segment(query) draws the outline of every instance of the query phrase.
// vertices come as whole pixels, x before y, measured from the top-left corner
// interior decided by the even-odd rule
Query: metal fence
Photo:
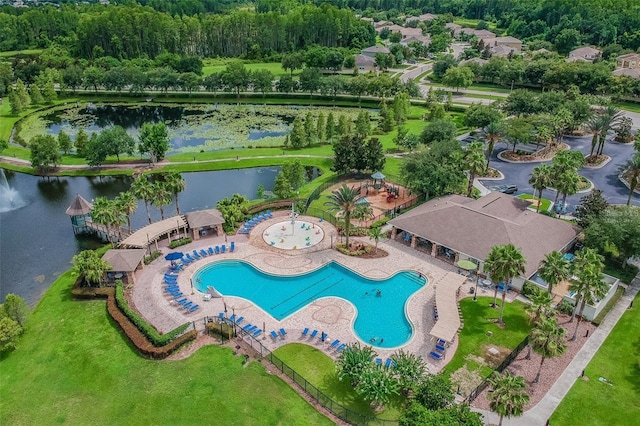
[[[276,368],[292,380],[299,388],[334,415],[344,421],[354,425],[387,426],[396,426],[400,423],[395,420],[386,420],[368,416],[356,412],[333,400],[312,384],[269,350],[259,340],[240,328],[236,328],[236,332],[246,342],[264,359],[268,360]]]
[[[501,364],[497,366],[494,370],[494,372],[502,373],[529,343],[529,336],[526,336],[514,350],[503,360]],[[469,404],[475,400],[477,396],[489,386],[489,382],[488,380],[491,375],[488,375],[482,383],[471,392],[469,394],[465,399],[465,402]]]

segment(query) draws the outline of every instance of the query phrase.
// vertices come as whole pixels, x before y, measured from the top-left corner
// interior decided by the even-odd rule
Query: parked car
[[[517,192],[519,188],[515,185],[508,185],[504,184],[502,185],[492,186],[488,187],[489,190],[497,192],[501,192],[507,194],[513,194]]]

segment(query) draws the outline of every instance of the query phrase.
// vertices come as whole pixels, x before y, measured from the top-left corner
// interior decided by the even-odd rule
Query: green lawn
[[[349,383],[338,380],[334,360],[318,349],[305,344],[291,343],[277,349],[274,354],[290,367],[330,398],[351,410],[367,416],[383,419],[398,419],[404,398],[398,396],[393,398],[384,411],[376,416],[371,409],[368,402],[363,400],[359,394],[355,392]]]
[[[551,208],[552,201],[548,199],[542,198],[540,208],[540,212],[547,211]],[[521,194],[517,197],[519,198],[527,200],[538,200],[538,197],[530,194]],[[531,208],[535,210],[537,208],[533,206],[529,208]]]
[[[8,51],[0,52],[0,57],[13,57],[19,55],[37,55],[41,53],[42,53],[43,49],[25,49],[27,50],[13,51]]]
[[[491,346],[506,348],[510,350],[516,347],[525,337],[529,333],[530,327],[528,320],[528,315],[525,311],[525,304],[517,301],[505,304],[503,319],[506,325],[503,329],[494,322],[499,316],[499,307],[495,309],[490,306],[493,301],[493,294],[491,291],[490,296],[480,297],[474,302],[472,298],[465,298],[460,301],[460,306],[464,320],[464,326],[459,335],[459,344],[453,359],[444,369],[446,374],[451,374],[466,364],[468,369],[478,371],[483,379],[492,371],[492,367],[468,360],[469,355],[474,355],[486,359],[487,349]],[[502,302],[498,293],[498,306]],[[490,330],[492,336],[486,336]]]
[[[624,314],[587,367],[585,373],[589,380],[578,379],[551,417],[551,424],[564,425],[624,425],[633,424],[640,416],[640,297],[636,297],[635,306]],[[600,376],[606,379],[614,386],[599,381]]]
[[[278,63],[245,63],[245,68],[250,71],[254,71],[264,69],[271,71],[276,78],[289,73],[289,71],[283,69],[281,63],[277,62]],[[213,73],[218,73],[225,70],[227,61],[219,61],[205,60],[203,70],[203,75],[207,76]],[[296,70],[293,75],[295,76],[299,74],[302,70]]]
[[[476,19],[471,19],[459,17],[454,17],[453,22],[464,27],[472,28],[476,28],[480,20]],[[498,28],[496,23],[488,21],[486,21],[490,31],[495,32]],[[499,36],[499,30],[498,33]]]
[[[15,352],[2,355],[0,373],[0,425],[86,424],[97,425],[130,424],[135,425],[163,424],[199,424],[213,422],[221,424],[320,425],[332,424],[278,377],[268,373],[260,362],[252,361],[245,367],[241,356],[234,356],[230,347],[206,346],[186,359],[178,361],[152,361],[140,357],[107,314],[105,301],[71,301],[68,292],[74,278],[67,272],[56,281],[37,306],[29,320],[27,331]]]

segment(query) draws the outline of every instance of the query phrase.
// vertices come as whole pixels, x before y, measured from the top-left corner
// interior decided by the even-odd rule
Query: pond
[[[7,177],[1,183],[0,201],[3,206],[12,205],[11,210],[0,212],[0,234],[1,238],[0,263],[0,297],[2,301],[7,293],[15,293],[25,298],[30,304],[34,304],[49,287],[59,274],[69,269],[71,257],[81,250],[103,245],[93,237],[74,236],[70,220],[65,212],[77,193],[89,201],[101,196],[114,197],[121,192],[129,189],[132,181],[131,177],[65,177],[45,179],[29,175],[0,170],[0,177]],[[265,167],[261,168],[189,173],[183,173],[187,189],[179,195],[179,200],[182,212],[211,208],[221,199],[239,193],[254,199],[259,184],[263,185],[265,190],[272,190],[280,167]],[[133,228],[138,228],[146,224],[146,215],[144,205],[140,203],[132,219]],[[153,220],[160,220],[159,211],[151,206]],[[175,206],[171,205],[165,209],[167,215],[175,214]]]
[[[45,133],[57,135],[62,129],[74,139],[79,128],[83,127],[88,134],[117,125],[124,127],[130,135],[137,140],[139,129],[143,123],[163,122],[167,125],[171,142],[170,153],[186,153],[212,151],[234,148],[282,146],[295,118],[299,116],[304,120],[309,112],[315,121],[322,112],[326,120],[329,113],[333,113],[336,124],[340,115],[346,115],[352,122],[363,109],[274,105],[193,104],[111,104],[78,103],[53,108],[28,116],[21,124],[20,137],[28,141],[35,135]],[[377,119],[377,113],[373,110],[369,110],[373,121]]]

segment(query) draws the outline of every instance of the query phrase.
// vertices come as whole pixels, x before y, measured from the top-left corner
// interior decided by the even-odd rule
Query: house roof
[[[621,68],[612,72],[612,75],[617,76],[625,76],[633,78],[640,78],[640,69]]]
[[[362,66],[371,65],[375,65],[375,59],[370,56],[359,54],[354,56],[354,58],[356,65],[364,65]]]
[[[494,41],[498,43],[522,43],[522,41],[521,40],[511,36],[505,36],[503,37],[495,37],[495,39]]]
[[[450,22],[445,24],[445,27],[452,30],[458,30],[462,28],[460,25]]]
[[[636,59],[640,59],[640,53],[629,53],[627,54],[621,55],[616,58],[618,60]]]
[[[495,38],[496,36],[496,34],[490,31],[486,30],[472,30],[471,33],[475,35],[478,38]]]
[[[590,56],[596,56],[602,53],[601,52],[601,51],[592,47],[588,46],[584,46],[573,50],[569,53],[569,58],[573,57],[586,58]]]
[[[138,266],[141,262],[145,255],[146,249],[110,249],[102,256],[102,260],[104,260],[111,265],[111,271],[117,271],[128,272],[135,271]]]
[[[372,46],[361,50],[362,53],[380,53],[389,54],[390,52],[389,48],[380,46]]]
[[[200,228],[208,226],[219,225],[224,223],[225,221],[220,211],[216,209],[210,209],[206,210],[196,211],[186,214],[186,219],[188,223],[190,228]]]
[[[418,42],[422,43],[426,45],[430,44],[431,40],[429,36],[417,35],[413,36],[411,36],[403,38],[400,43],[404,43],[407,44],[413,42]]]
[[[481,65],[485,65],[489,61],[481,58],[472,58],[470,59],[464,60],[459,63],[460,66],[463,66],[468,64],[475,63]]]
[[[381,29],[382,28],[390,25],[391,23],[387,21],[379,21],[374,23],[374,27],[377,29]]]
[[[540,262],[546,254],[554,250],[562,250],[578,236],[578,229],[566,222],[536,213],[527,209],[529,202],[498,192],[494,192],[477,200],[455,195],[451,195],[431,200],[412,210],[389,221],[395,227],[480,260],[485,259],[494,245],[512,244],[521,249],[526,260],[525,276],[530,277],[538,268]]]
[[[73,200],[70,206],[66,209],[66,214],[70,216],[78,216],[88,214],[92,211],[93,205],[81,196],[78,193]]]

